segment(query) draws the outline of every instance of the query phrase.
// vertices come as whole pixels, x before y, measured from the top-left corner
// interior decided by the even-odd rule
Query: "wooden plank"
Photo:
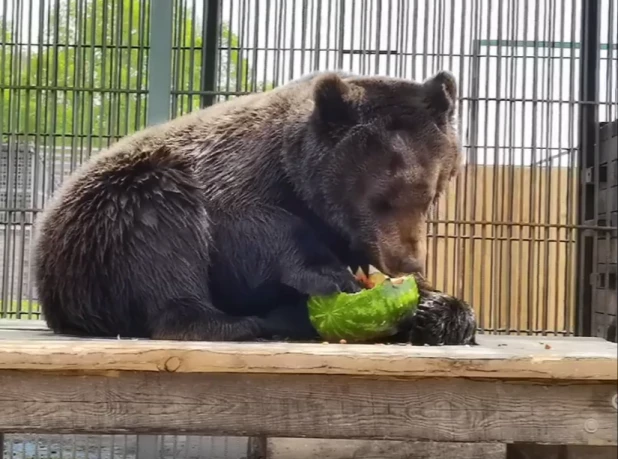
[[[47,329],[39,329],[33,328],[29,329],[11,328],[2,328],[0,325],[0,341],[17,341],[21,340],[34,341],[75,341],[80,339],[71,336],[61,335],[57,335]]]
[[[182,374],[119,372],[104,375],[58,374],[47,372],[0,371],[0,424],[5,432],[56,433],[94,433],[177,434],[286,437],[335,438],[466,442],[518,442],[560,444],[617,445],[616,410],[611,401],[616,394],[616,384],[546,383],[479,381],[465,379],[409,379],[306,375],[208,374]]]
[[[48,330],[42,321],[1,320],[0,325],[0,339],[3,345],[0,351],[0,369],[54,370],[120,370],[198,372],[220,372],[370,374],[421,377],[425,376],[525,378],[616,380],[618,372],[616,344],[597,338],[578,338],[480,335],[478,347],[369,346],[269,343],[192,343],[137,340],[84,339],[55,335]],[[36,342],[45,341],[45,347]]]
[[[549,344],[558,350],[567,350],[571,348],[579,348],[583,345],[587,346],[603,345],[607,340],[597,337],[569,337],[549,335],[545,336],[513,335],[500,335],[478,334],[478,340],[482,347],[492,349],[499,349],[507,346],[512,350],[520,350],[539,351],[539,345]],[[0,340],[13,340],[15,336],[10,332],[23,333],[24,338],[31,339],[42,339],[52,341],[59,339],[67,339],[81,342],[96,339],[90,339],[54,334],[42,320],[28,320],[0,319]],[[153,341],[141,339],[137,341]]]
[[[251,438],[249,447],[251,452],[246,459],[398,459],[506,459],[506,445],[498,443],[460,443],[414,442],[370,440],[313,439],[278,438],[270,438],[257,441]]]
[[[434,347],[371,345],[355,345],[296,343],[243,343],[94,339],[58,339],[52,336],[42,340],[5,338],[0,347],[0,369],[11,370],[56,371],[110,371],[129,370],[155,372],[198,373],[251,373],[375,375],[409,377],[485,377],[511,379],[528,379],[603,380],[616,381],[618,377],[616,344],[603,340],[498,336],[479,336],[480,346],[454,346]]]
[[[14,319],[0,319],[0,330],[32,330],[47,331],[49,330],[44,320],[36,320]]]
[[[520,335],[509,335],[506,340],[504,335],[499,335],[479,334],[478,338],[483,347],[492,348],[500,348],[507,345],[514,349],[518,349],[539,350],[539,344],[549,343],[554,346],[559,348],[578,347],[583,343],[593,345],[603,343],[607,340],[597,337],[567,337],[559,335],[538,336]],[[57,335],[50,331],[45,322],[41,320],[0,319],[0,340],[6,339],[7,333],[12,331],[24,333],[26,337],[33,339],[37,338],[41,339],[52,340],[59,338],[64,338],[79,341],[83,341],[86,339],[62,335]]]

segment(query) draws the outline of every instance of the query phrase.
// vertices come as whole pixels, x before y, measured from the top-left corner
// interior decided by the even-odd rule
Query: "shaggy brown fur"
[[[142,131],[125,138],[93,158],[65,182],[38,222],[35,269],[40,301],[49,326],[56,332],[103,336],[127,336],[203,340],[246,340],[279,336],[302,340],[316,335],[307,318],[306,295],[359,291],[359,286],[346,266],[372,264],[391,275],[420,271],[425,255],[426,212],[460,168],[461,155],[454,124],[456,89],[455,79],[445,71],[422,83],[384,77],[361,77],[330,72],[311,75],[269,92],[241,97]],[[474,318],[468,305],[442,294],[443,301],[431,301],[402,325],[402,339],[436,344],[468,342],[473,336]],[[437,298],[435,292],[425,285],[425,298]]]

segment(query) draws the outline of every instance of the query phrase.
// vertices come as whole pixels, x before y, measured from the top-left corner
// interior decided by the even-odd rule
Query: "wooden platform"
[[[411,442],[538,443],[561,445],[617,445],[617,398],[618,364],[616,344],[594,338],[520,337],[479,336],[480,347],[426,347],[375,345],[181,342],[115,339],[87,340],[52,335],[41,322],[0,321],[0,432],[57,433],[173,433],[328,439],[391,440]]]

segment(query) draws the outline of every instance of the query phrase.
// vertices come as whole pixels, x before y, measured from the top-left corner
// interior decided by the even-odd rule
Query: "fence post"
[[[579,176],[579,225],[591,224],[597,226],[597,220],[593,210],[588,207],[595,204],[591,199],[594,195],[594,184],[586,182],[586,169],[594,165],[595,155],[595,144],[599,128],[597,96],[599,87],[600,17],[599,0],[582,0],[580,52],[580,87],[579,136],[578,172]],[[577,293],[575,333],[580,336],[591,336],[592,296],[591,275],[594,270],[594,247],[593,240],[597,238],[594,230],[589,234],[585,231],[579,230],[577,235],[578,269],[576,287]]]
[[[170,117],[172,76],[172,36],[173,0],[151,0],[150,19],[149,53],[147,115],[147,122],[149,126],[167,121]]]
[[[147,115],[147,124],[150,126],[162,123],[169,120],[171,115],[172,57],[172,36],[173,4],[172,0],[151,0],[150,17],[148,84]],[[159,435],[137,435],[137,444],[136,459],[153,459],[160,456],[159,445]]]
[[[156,459],[160,457],[159,440],[159,435],[143,435],[137,434],[136,455],[136,459]]]

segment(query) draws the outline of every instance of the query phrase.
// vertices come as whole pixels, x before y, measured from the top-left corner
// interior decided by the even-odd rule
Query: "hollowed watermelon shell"
[[[382,283],[371,289],[367,289],[355,294],[341,293],[323,297],[310,297],[308,305],[310,320],[322,338],[328,341],[337,341],[341,340],[361,342],[391,336],[397,332],[397,324],[401,319],[418,305],[419,297],[418,287],[414,278],[410,276],[396,280],[387,279]]]

